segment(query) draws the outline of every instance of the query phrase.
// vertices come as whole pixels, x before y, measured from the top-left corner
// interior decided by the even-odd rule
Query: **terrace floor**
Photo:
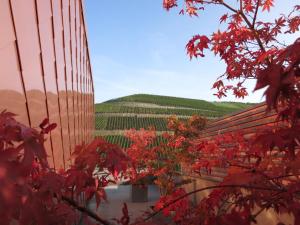
[[[151,206],[154,206],[155,202],[159,197],[160,195],[158,187],[154,185],[148,185],[148,202],[137,203],[131,201],[131,185],[113,185],[105,188],[108,202],[101,203],[97,211],[99,216],[107,220],[111,220],[115,218],[119,219],[122,217],[122,213],[123,203],[126,203],[128,207],[129,213],[130,219],[131,217],[132,222],[137,218],[143,215],[145,211],[152,212]],[[96,201],[92,201],[89,205],[90,209],[95,209],[96,205]]]

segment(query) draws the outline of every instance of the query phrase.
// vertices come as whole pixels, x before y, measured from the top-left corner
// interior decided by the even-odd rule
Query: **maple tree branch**
[[[158,210],[154,212],[144,219],[144,221],[147,221],[158,214],[171,205],[193,194],[207,190],[215,189],[220,188],[239,188],[252,189],[270,191],[279,191],[284,192],[286,191],[281,189],[276,188],[260,187],[248,185],[237,185],[231,184],[233,185],[218,185],[210,186],[203,188],[197,189],[193,191],[187,193],[173,200],[168,203],[166,203],[163,207]]]
[[[267,205],[266,203],[265,206],[260,209],[254,214],[252,216],[253,220],[254,219],[259,215],[265,210],[269,208],[273,203],[274,205],[274,199],[273,198],[269,200],[268,201]],[[275,200],[278,200],[282,198],[281,196],[277,197],[276,197],[277,195],[281,194],[283,192],[279,192],[277,193],[273,196],[274,198],[275,196],[276,198]]]
[[[220,4],[222,5],[231,11],[235,13],[240,14],[248,26],[249,28],[253,33],[256,40],[257,41],[260,48],[263,52],[266,52],[265,48],[261,40],[257,34],[256,30],[254,29],[254,25],[252,25],[248,18],[247,18],[242,10],[237,10],[232,7],[223,1],[220,1],[219,5]],[[258,3],[257,5],[259,5]]]
[[[295,175],[295,177],[300,176],[300,174],[289,174],[285,175],[282,175],[274,177],[270,177],[269,179],[282,179],[290,177],[294,177]]]
[[[249,28],[253,33],[256,40],[257,41],[260,48],[263,52],[266,52],[265,48],[254,27],[255,23],[256,20],[259,7],[259,2],[258,0],[257,7],[255,15],[255,21],[253,18],[253,22],[254,24],[251,24],[251,23],[242,10],[239,10],[235,9],[231,6],[225,2],[223,1],[219,1],[221,2],[215,3],[222,5],[231,11],[237,14],[240,14],[248,26]]]
[[[235,13],[238,13],[238,10],[235,9],[223,1],[219,1],[221,2],[217,4],[220,4],[224,6],[231,11]]]
[[[265,207],[263,207],[257,211],[254,215],[251,215],[253,219],[254,219],[262,213],[267,207],[266,205]],[[270,205],[269,203],[268,205]]]
[[[295,141],[298,146],[300,146],[300,141],[296,138],[294,138]]]
[[[240,14],[248,26],[249,28],[253,33],[256,40],[257,41],[260,48],[263,52],[266,52],[265,48],[260,38],[257,33],[257,32],[254,27],[248,19],[243,12],[240,12]]]
[[[242,13],[243,9],[243,4],[241,0],[240,2],[240,10]]]
[[[75,201],[65,196],[62,196],[62,200],[66,202],[77,210],[83,213],[84,213],[90,217],[94,219],[104,225],[113,225],[110,222],[98,216],[97,214],[85,207],[81,206]]]
[[[252,23],[252,27],[254,28],[256,21],[258,13],[260,2],[260,0],[258,0],[255,11],[254,16]]]

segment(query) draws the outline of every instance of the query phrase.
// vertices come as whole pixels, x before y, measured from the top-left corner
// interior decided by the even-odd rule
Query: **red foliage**
[[[202,57],[206,56],[203,53],[204,50],[207,49],[208,49],[208,45],[210,42],[210,41],[207,36],[205,36],[195,35],[188,43],[186,47],[187,49],[187,51],[191,59],[193,58],[191,57],[195,57],[197,58],[198,56]]]
[[[220,83],[216,83],[213,87],[218,89],[217,97],[221,97],[226,96],[226,92],[231,90],[236,97],[243,97],[247,94],[246,90],[242,85],[246,79],[259,78],[261,71],[267,68],[278,60],[279,53],[287,50],[286,46],[280,42],[279,35],[284,34],[291,34],[299,31],[300,21],[299,10],[299,6],[295,6],[291,13],[287,15],[282,15],[273,22],[259,21],[259,13],[262,11],[270,11],[274,5],[274,0],[240,0],[233,6],[230,5],[230,1],[210,0],[206,1],[200,0],[184,0],[180,1],[165,1],[164,7],[168,10],[176,6],[181,2],[183,3],[179,12],[187,12],[192,11],[191,15],[198,15],[198,13],[210,5],[224,6],[229,12],[220,17],[220,22],[227,24],[224,30],[219,30],[215,32],[210,36],[204,35],[196,35],[187,43],[187,52],[190,57],[204,56],[203,50],[210,49],[226,63],[227,69],[220,79],[237,80],[242,80],[238,84],[237,88],[230,84],[220,87]],[[293,52],[297,52],[296,47],[294,46]],[[283,67],[288,67],[285,63]],[[238,4],[239,7],[235,8]]]
[[[116,145],[110,144],[101,139],[96,139],[87,146],[78,146],[74,154],[75,162],[73,166],[68,170],[57,173],[48,167],[47,156],[44,146],[44,135],[56,127],[56,124],[49,124],[49,120],[45,119],[40,125],[41,131],[36,130],[25,126],[16,121],[13,114],[5,111],[0,113],[0,212],[1,224],[5,225],[15,222],[19,222],[19,224],[32,224],[43,225],[64,224],[68,225],[75,224],[79,219],[79,215],[76,211],[84,212],[91,217],[104,224],[109,224],[108,222],[99,218],[78,203],[83,197],[85,201],[90,200],[94,195],[98,206],[102,200],[106,200],[105,192],[103,188],[110,182],[109,177],[111,175],[117,177],[127,170],[128,158],[121,149]]]
[[[187,198],[184,198],[173,202],[175,203],[171,204],[170,203],[179,196],[185,195],[186,193],[184,189],[180,188],[176,189],[174,192],[169,195],[165,196],[162,196],[155,206],[155,210],[161,210],[161,208],[164,215],[165,216],[169,216],[173,213],[173,218],[176,223],[180,223],[180,222],[185,220],[185,216],[186,216],[189,209],[189,203]],[[165,207],[166,204],[170,204],[169,205],[170,206]]]
[[[215,137],[210,140],[203,140],[196,135],[186,138],[183,134],[189,132],[190,128],[171,117],[168,127],[174,129],[174,135],[168,135],[168,146],[173,148],[168,157],[179,159],[184,168],[183,173],[216,176],[222,167],[226,174],[218,185],[204,188],[182,195],[183,196],[206,190],[212,190],[208,196],[203,198],[198,205],[187,211],[181,216],[180,224],[247,224],[256,223],[256,219],[262,212],[272,209],[278,214],[289,213],[295,217],[294,225],[299,223],[299,200],[298,196],[300,189],[300,165],[299,161],[300,133],[299,119],[300,115],[300,81],[299,77],[300,59],[299,39],[288,46],[279,43],[278,36],[283,33],[288,34],[295,33],[300,28],[299,6],[295,6],[292,12],[286,16],[282,15],[273,22],[258,21],[260,11],[270,11],[274,4],[274,0],[240,0],[237,9],[226,1],[213,0],[207,1],[183,0],[183,9],[180,9],[180,14],[196,9],[191,15],[195,15],[209,5],[220,5],[228,9],[228,13],[220,17],[220,22],[228,25],[224,31],[218,30],[209,37],[205,35],[195,35],[187,45],[187,52],[190,57],[204,56],[204,49],[210,49],[228,65],[226,71],[216,82],[213,87],[218,89],[217,97],[225,97],[228,90],[232,90],[234,95],[241,98],[248,94],[243,84],[245,80],[255,78],[257,82],[255,90],[266,88],[265,94],[268,110],[275,109],[278,114],[278,125],[268,129],[259,131],[250,138],[245,139],[243,133],[228,134]],[[163,197],[159,203],[160,211],[168,211],[170,202],[174,203],[181,200],[180,194],[175,196],[171,194]],[[241,80],[235,85],[224,85],[223,78]],[[174,5],[169,5],[167,9],[177,6],[180,1],[176,1]],[[170,185],[173,191],[176,190],[176,185]]]

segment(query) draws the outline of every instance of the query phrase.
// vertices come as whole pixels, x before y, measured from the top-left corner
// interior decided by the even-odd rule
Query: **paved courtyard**
[[[151,206],[154,206],[155,202],[160,196],[158,187],[154,185],[148,185],[148,202],[137,203],[131,201],[131,185],[113,185],[105,188],[107,194],[107,198],[108,202],[104,202],[99,205],[98,212],[99,216],[108,220],[112,220],[114,218],[120,219],[122,216],[122,211],[123,203],[126,203],[128,207],[130,218],[133,220],[143,215],[147,211],[152,212]],[[96,205],[95,201],[92,201],[89,205],[90,209],[95,209]]]

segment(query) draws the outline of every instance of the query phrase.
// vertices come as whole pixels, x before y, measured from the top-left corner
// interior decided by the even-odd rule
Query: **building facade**
[[[51,165],[57,169],[66,168],[70,165],[70,156],[75,146],[91,140],[93,136],[94,124],[94,94],[93,83],[84,16],[82,0],[0,0],[0,111],[6,110],[17,114],[16,119],[20,122],[32,127],[37,127],[46,118],[58,125],[56,129],[48,135],[45,144]]]

